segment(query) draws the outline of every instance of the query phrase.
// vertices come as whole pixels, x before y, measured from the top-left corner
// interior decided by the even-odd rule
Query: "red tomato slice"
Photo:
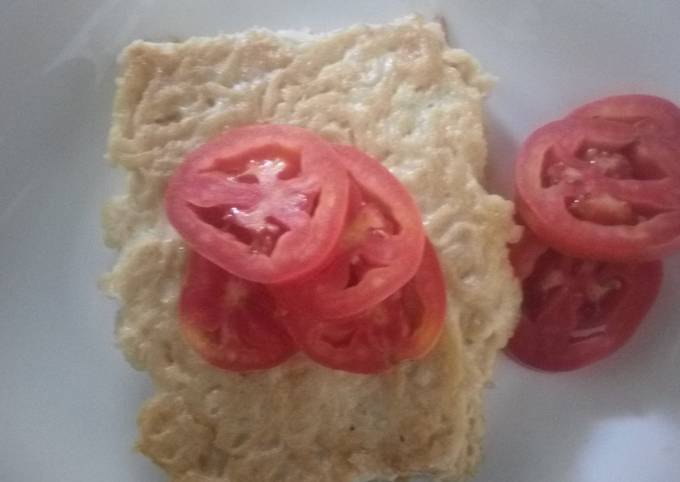
[[[179,310],[181,329],[187,341],[205,360],[217,367],[238,372],[270,368],[283,362],[296,352],[297,348],[276,313],[276,304],[263,286],[238,278],[196,253],[192,252],[188,258],[186,274],[181,295]]]
[[[293,126],[253,125],[230,130],[189,154],[170,180],[166,193],[166,210],[169,221],[192,248],[219,266],[241,278],[263,283],[283,282],[305,275],[318,269],[326,260],[336,245],[342,231],[348,200],[348,177],[333,147],[313,133]]]
[[[288,319],[288,328],[296,342],[310,358],[327,367],[350,372],[367,374],[385,371],[402,360],[422,358],[434,347],[442,331],[446,314],[446,291],[444,279],[434,248],[428,243],[418,270],[412,279],[381,303],[364,313],[339,319],[325,319],[296,317]]]
[[[572,258],[558,253],[541,243],[527,228],[522,240],[511,248],[511,261],[523,284],[524,298],[521,318],[507,349],[512,356],[521,362],[535,368],[550,371],[574,370],[602,359],[617,350],[628,341],[650,308],[658,293],[662,277],[662,265],[660,261],[631,264],[617,264]]]
[[[669,141],[667,134],[675,128],[667,112],[662,111],[658,125],[654,116],[655,103],[648,105],[650,118],[631,115],[630,103],[617,104],[617,98],[578,110],[570,117],[547,125],[534,132],[522,147],[515,166],[515,176],[518,210],[526,222],[540,239],[561,252],[577,257],[617,262],[650,260],[680,249],[680,145]],[[610,119],[619,108],[623,111],[619,120]],[[636,109],[642,110],[643,101],[637,98]],[[680,138],[680,129],[674,135]]]
[[[272,291],[283,306],[294,312],[326,319],[347,317],[363,312],[384,300],[413,277],[420,264],[425,242],[425,235],[419,210],[409,192],[381,163],[353,147],[336,145],[336,149],[341,155],[341,161],[351,175],[352,183],[348,218],[337,248],[322,271],[307,279],[273,287]]]

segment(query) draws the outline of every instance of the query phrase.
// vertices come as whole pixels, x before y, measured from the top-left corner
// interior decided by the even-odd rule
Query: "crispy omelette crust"
[[[109,146],[111,160],[129,172],[126,194],[112,200],[103,213],[106,243],[120,252],[119,262],[105,278],[106,291],[121,301],[116,333],[121,348],[134,367],[150,372],[157,391],[141,410],[139,449],[167,471],[172,481],[345,482],[427,473],[439,480],[468,474],[479,461],[483,425],[481,397],[498,349],[504,345],[516,320],[521,295],[507,259],[506,242],[515,236],[511,203],[486,192],[477,181],[483,171],[486,154],[481,117],[481,101],[487,81],[467,53],[447,47],[440,26],[409,17],[384,26],[356,26],[321,36],[277,34],[262,29],[216,38],[194,38],[182,43],[134,43],[124,52]],[[445,272],[449,294],[448,324],[439,345],[422,361],[404,363],[387,374],[367,376],[349,374],[317,366],[301,355],[274,369],[258,373],[234,374],[211,368],[183,342],[177,327],[177,304],[185,256],[183,244],[164,217],[162,199],[167,178],[187,152],[226,128],[256,122],[290,123],[313,129],[332,141],[351,143],[382,160],[415,196]]]

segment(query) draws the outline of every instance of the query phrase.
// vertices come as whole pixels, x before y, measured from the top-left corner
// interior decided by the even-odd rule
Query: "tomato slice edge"
[[[603,262],[596,262],[596,268],[613,270],[626,280],[625,290],[616,294],[614,307],[604,304],[605,312],[600,314],[599,322],[603,324],[605,332],[594,334],[564,345],[564,340],[572,331],[559,331],[559,325],[538,327],[527,309],[526,289],[536,289],[533,284],[540,282],[554,283],[559,281],[559,277],[533,279],[527,275],[522,278],[525,297],[522,307],[522,315],[514,333],[506,348],[506,352],[512,358],[529,367],[546,371],[570,371],[592,364],[609,356],[628,342],[650,309],[659,292],[663,275],[663,268],[661,261],[627,264],[615,264]],[[578,321],[572,316],[579,316],[577,310],[588,305],[589,301],[579,301],[568,297],[580,295],[572,290],[563,294],[566,305],[562,308],[557,307],[557,312],[562,319],[561,323],[574,323]],[[533,250],[533,244],[541,244],[528,229],[525,234],[528,238],[511,247],[511,250]],[[563,261],[581,261],[558,253],[548,247],[541,256],[554,257],[559,263]],[[610,322],[618,324],[618,330],[605,335]],[[526,256],[516,254],[513,259],[522,260]],[[521,272],[525,267],[514,265],[515,269]],[[606,296],[601,303],[607,303]],[[542,303],[550,299],[546,297]]]
[[[189,153],[170,179],[166,190],[165,205],[168,219],[189,246],[222,267],[242,278],[263,283],[280,282],[296,278],[318,269],[332,251],[342,231],[342,219],[347,206],[349,179],[331,145],[314,133],[294,126],[274,125],[252,125],[229,130]],[[271,256],[251,253],[249,246],[237,240],[232,234],[223,232],[208,224],[191,209],[181,195],[183,183],[187,183],[206,165],[212,165],[227,154],[235,158],[254,149],[260,149],[274,146],[285,146],[283,150],[298,151],[300,158],[300,176],[305,175],[305,169],[310,168],[320,182],[318,203],[305,231],[296,236],[293,228],[281,235]],[[276,252],[282,247],[294,250],[287,255]]]
[[[422,263],[417,273],[411,281],[422,302],[423,307],[422,316],[415,331],[410,332],[410,337],[393,339],[386,331],[391,327],[387,325],[377,333],[369,331],[377,322],[370,316],[378,312],[376,308],[368,312],[341,319],[321,320],[315,319],[313,323],[303,320],[292,318],[288,320],[290,333],[303,352],[316,362],[329,368],[361,374],[379,373],[388,370],[400,362],[407,360],[415,360],[425,357],[436,345],[444,329],[447,307],[447,295],[444,277],[435,250],[428,241]],[[359,349],[328,353],[320,344],[320,339],[323,335],[323,330],[332,330],[339,343],[350,343],[356,337],[360,338]],[[368,322],[373,325],[362,330],[360,324]],[[391,301],[386,299],[381,306]],[[394,323],[394,317],[387,322]]]
[[[292,339],[286,331],[282,321],[276,318],[273,303],[269,307],[259,298],[253,306],[253,298],[266,295],[264,288],[248,281],[238,279],[196,252],[189,252],[178,310],[180,330],[190,347],[212,365],[225,370],[240,372],[267,369],[281,364],[298,351]],[[238,327],[235,323],[244,323]]]
[[[572,256],[617,262],[650,260],[669,254],[680,248],[680,209],[676,208],[635,225],[604,226],[591,221],[576,218],[566,207],[565,200],[558,191],[548,192],[550,188],[543,187],[543,171],[548,153],[568,133],[579,128],[580,120],[568,118],[546,124],[532,133],[523,144],[515,164],[515,180],[517,208],[527,224],[548,244]],[[677,227],[675,234],[670,230],[673,226]],[[656,239],[661,235],[665,236],[663,240]],[[677,180],[680,191],[680,176]]]

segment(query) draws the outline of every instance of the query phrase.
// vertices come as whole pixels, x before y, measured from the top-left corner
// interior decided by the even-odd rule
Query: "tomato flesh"
[[[348,201],[349,180],[337,154],[329,144],[313,133],[293,126],[253,125],[230,130],[190,153],[172,176],[166,191],[166,210],[169,221],[194,250],[237,277],[262,283],[282,282],[302,276],[319,269],[333,250],[341,234]]]
[[[362,313],[344,318],[325,319],[296,316],[288,319],[288,327],[294,339],[310,358],[327,367],[357,373],[369,374],[387,370],[400,361],[422,358],[434,347],[442,331],[446,314],[446,291],[443,275],[434,248],[428,243],[417,272],[411,280],[381,303]]]
[[[587,107],[562,120],[551,123],[535,131],[524,144],[517,159],[515,174],[518,211],[531,229],[547,244],[560,251],[576,257],[616,262],[641,261],[658,258],[680,249],[680,146],[667,140],[675,124],[669,121],[657,129],[651,129],[648,123],[641,127],[639,118],[635,123],[605,118],[603,112],[610,114],[617,111],[617,105],[604,104],[591,112]],[[592,114],[601,111],[602,117]],[[674,135],[680,138],[680,129]]]
[[[658,294],[662,277],[662,265],[660,261],[623,264],[573,258],[559,253],[545,245],[526,229],[522,240],[511,248],[511,260],[523,287],[524,295],[521,319],[507,347],[508,352],[519,361],[532,367],[548,371],[569,371],[588,365],[606,357],[624,345],[632,336]]]
[[[188,259],[186,273],[180,300],[179,310],[181,330],[188,343],[206,360],[213,365],[226,370],[245,371],[265,369],[278,365],[294,354],[298,350],[277,314],[276,303],[263,286],[234,276],[195,252],[190,252]]]
[[[346,224],[336,249],[323,269],[307,279],[273,287],[272,291],[283,306],[294,312],[326,319],[347,317],[361,313],[383,301],[413,277],[420,264],[425,243],[425,235],[419,210],[413,199],[404,186],[378,161],[350,146],[335,146],[351,177],[350,200]]]

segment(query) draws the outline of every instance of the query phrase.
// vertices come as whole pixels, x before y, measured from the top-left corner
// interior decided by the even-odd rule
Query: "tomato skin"
[[[322,270],[307,278],[272,287],[272,291],[281,304],[293,312],[324,319],[343,318],[364,312],[384,300],[404,285],[416,272],[422,259],[425,242],[425,235],[419,210],[408,190],[381,163],[353,147],[336,145],[335,149],[341,154],[341,162],[351,175],[350,199],[347,220],[336,249]]]
[[[388,370],[401,361],[423,358],[436,345],[444,326],[446,311],[446,290],[444,278],[434,249],[428,242],[418,271],[406,285],[376,306],[360,314],[338,319],[324,319],[294,316],[287,319],[288,329],[299,346],[312,360],[329,368],[363,374],[379,373]]]
[[[603,359],[622,347],[632,336],[655,300],[662,280],[662,264],[659,260],[641,263],[618,264],[571,258],[544,246],[529,230],[525,230],[523,238],[511,248],[511,259],[516,272],[522,282],[524,294],[521,319],[507,347],[507,352],[518,361],[531,367],[547,371],[564,371],[575,370]]]
[[[525,142],[515,163],[515,181],[518,212],[539,238],[560,251],[575,257],[617,262],[644,261],[659,258],[680,249],[680,173],[677,161],[680,149],[656,135],[638,131],[636,126],[606,119],[569,117],[540,127]]]
[[[674,142],[680,142],[678,135],[680,131],[680,109],[673,103],[660,97],[650,95],[634,94],[632,95],[619,95],[606,97],[586,104],[573,111],[569,116],[575,118],[597,118],[634,125],[642,133],[660,136]]]
[[[304,276],[319,269],[333,250],[341,234],[348,201],[349,179],[331,145],[312,132],[294,126],[274,125],[252,125],[229,130],[190,153],[172,176],[166,189],[165,204],[168,220],[191,248],[224,269],[241,278],[261,283],[283,282]]]
[[[399,336],[395,356],[396,360],[411,360],[420,359],[427,355],[435,346],[439,339],[444,328],[447,310],[447,299],[446,284],[441,266],[435,249],[431,243],[427,241],[419,268],[412,280],[401,291],[408,291],[404,296],[412,296],[412,301],[410,311],[414,311],[413,306],[416,297],[418,298],[419,308],[422,312],[416,326],[409,329],[411,335],[407,337]],[[410,323],[416,320],[416,316],[411,315]]]
[[[237,278],[195,252],[189,252],[186,272],[179,305],[180,328],[187,343],[207,361],[218,368],[240,372],[272,368],[282,363],[298,351],[277,313],[276,304],[263,286]]]

